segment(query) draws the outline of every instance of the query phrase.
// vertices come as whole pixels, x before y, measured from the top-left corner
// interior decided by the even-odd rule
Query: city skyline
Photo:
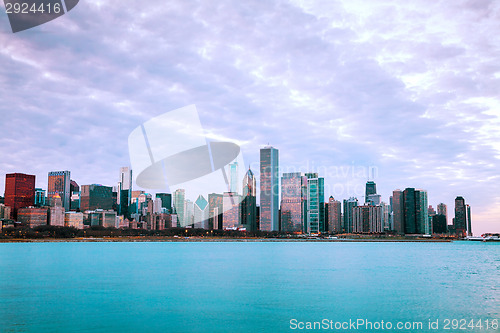
[[[0,11],[0,58],[4,65],[0,71],[0,113],[4,126],[0,146],[0,192],[5,186],[5,174],[18,172],[37,175],[36,187],[47,189],[47,172],[70,169],[72,178],[80,184],[116,185],[116,168],[129,165],[127,138],[132,130],[146,121],[167,111],[195,103],[209,138],[239,143],[246,159],[240,170],[251,168],[259,181],[258,148],[268,142],[280,150],[280,165],[315,173],[318,168],[343,168],[341,174],[333,177],[319,173],[325,180],[325,202],[330,195],[339,200],[358,197],[360,205],[371,166],[379,172],[373,179],[385,202],[394,189],[421,188],[427,190],[429,204],[446,203],[450,224],[456,195],[463,196],[471,206],[474,232],[500,232],[500,214],[498,186],[500,159],[500,104],[497,89],[500,78],[498,38],[500,4],[463,1],[446,4],[418,1],[409,5],[387,0],[383,5],[356,1],[239,3],[221,1],[219,11],[209,5],[174,2],[169,7],[123,1],[119,5],[89,1],[59,19],[29,31],[12,34],[4,11]],[[349,172],[353,168],[363,170],[359,175]],[[139,59],[135,50],[143,50]],[[59,61],[62,53],[67,61]]]

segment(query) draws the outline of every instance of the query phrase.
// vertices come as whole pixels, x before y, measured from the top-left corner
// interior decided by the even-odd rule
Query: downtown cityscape
[[[226,167],[229,175],[228,190],[223,193],[210,193],[207,198],[200,194],[195,201],[187,199],[186,190],[180,188],[171,193],[158,193],[154,195],[141,190],[133,190],[133,172],[129,166],[120,168],[117,186],[106,186],[98,184],[80,185],[72,179],[70,170],[48,172],[48,189],[35,188],[35,175],[16,173],[6,174],[4,198],[0,198],[0,216],[2,228],[23,227],[34,228],[47,225],[80,229],[95,227],[154,230],[177,228],[216,230],[279,232],[295,235],[326,235],[341,234],[435,236],[463,238],[472,235],[471,208],[461,196],[456,197],[450,225],[448,222],[448,207],[443,203],[437,204],[436,208],[429,204],[427,191],[413,188],[395,189],[386,202],[377,191],[375,180],[368,180],[365,185],[365,195],[361,197],[335,198],[325,192],[325,179],[317,172],[284,172],[279,174],[279,150],[271,146],[260,148],[260,203],[257,203],[257,180],[250,167],[245,171],[242,181],[238,176],[244,167],[235,160]]]

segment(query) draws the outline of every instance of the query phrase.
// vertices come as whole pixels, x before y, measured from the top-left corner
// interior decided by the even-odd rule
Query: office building
[[[5,205],[11,207],[11,217],[16,220],[17,216],[17,210],[21,208],[33,206],[35,201],[35,176],[19,173],[15,173],[11,174],[6,174],[5,183],[5,199],[4,201]]]
[[[466,206],[467,218],[467,226],[468,236],[473,236],[472,230],[471,219],[471,210],[470,205],[467,204]]]
[[[256,197],[256,181],[255,177],[253,173],[249,168],[245,175],[243,179],[241,209],[241,223],[246,230],[251,231],[257,230],[257,220]]]
[[[376,195],[377,194],[376,185],[374,181],[367,181],[365,188],[365,203],[368,203],[370,198],[370,196]],[[379,201],[378,203],[374,203],[377,205],[381,202]]]
[[[209,229],[222,229],[223,205],[223,195],[221,194],[211,193],[208,200],[209,204]]]
[[[235,228],[240,226],[240,214],[241,216],[240,207],[240,201],[241,201],[240,197],[237,193],[229,192],[224,192],[223,197],[223,229],[230,229]]]
[[[91,185],[84,185],[81,187],[80,202],[80,207],[81,211],[94,210],[100,209],[105,210],[109,210],[113,209],[114,204],[112,191],[112,187],[95,184]]]
[[[239,193],[239,189],[238,164],[236,161],[230,164],[229,163],[229,167],[230,173],[229,171],[230,177],[230,190],[228,191],[235,193]]]
[[[177,216],[177,219],[178,227],[183,227],[186,225],[185,222],[185,190],[183,189],[178,189],[174,192],[173,196],[174,212]]]
[[[283,173],[281,180],[281,230],[287,232],[299,232],[301,233],[305,231],[306,219],[306,194],[305,189],[307,189],[307,178],[299,172],[292,173]]]
[[[307,179],[307,201],[306,205],[307,209],[307,213],[306,232],[310,234],[313,233],[320,233],[325,231],[324,208],[324,178],[319,177],[317,173],[306,173],[305,176]]]
[[[447,227],[446,215],[437,214],[432,216],[432,229],[433,227],[432,233],[435,234],[444,234],[448,232]]]
[[[63,206],[66,212],[70,210],[70,205],[71,187],[70,189],[71,182],[70,175],[70,171],[55,171],[48,173],[48,186],[47,195],[48,199],[52,199],[53,197],[57,195],[61,198]]]
[[[393,221],[393,230],[398,234],[405,234],[404,225],[404,193],[398,189],[393,191],[392,201]]]
[[[172,194],[168,193],[157,193],[155,198],[159,198],[161,200],[161,204],[162,208],[165,208],[168,214],[171,214],[173,212],[172,207]]]
[[[460,237],[465,237],[467,234],[467,212],[466,207],[465,200],[463,197],[459,196],[455,198],[455,210],[454,227],[456,235]]]
[[[208,201],[201,195],[200,194],[194,203],[194,227],[196,228],[209,229],[209,212]]]
[[[80,212],[75,212],[71,211],[69,212],[65,212],[65,214],[64,225],[68,227],[73,227],[79,229],[83,229],[84,223],[84,214]]]
[[[348,199],[344,199],[343,204],[343,219],[344,227],[343,225],[344,232],[348,233],[352,233],[353,231],[353,208],[357,206],[358,206],[358,199],[354,197],[352,197]]]
[[[266,146],[260,150],[260,230],[267,231],[279,231],[279,153],[277,149],[270,146]]]
[[[121,167],[119,173],[119,179],[117,189],[117,199],[118,215],[128,216],[129,210],[129,206],[131,205],[132,195],[132,170],[128,167]]]
[[[381,233],[384,231],[383,224],[383,211],[382,206],[366,205],[362,206],[357,206],[353,207],[353,233]]]
[[[18,215],[17,220],[25,226],[30,227],[28,228],[33,228],[38,226],[47,225],[48,219],[48,212],[47,208],[35,207],[29,207],[25,208],[18,208]]]
[[[34,206],[37,207],[41,207],[46,206],[46,191],[40,188],[35,188],[35,199]]]
[[[328,204],[328,229],[329,233],[340,233],[343,232],[341,216],[342,218],[341,211],[341,207],[342,205],[340,201],[335,200],[333,196],[330,196]]]

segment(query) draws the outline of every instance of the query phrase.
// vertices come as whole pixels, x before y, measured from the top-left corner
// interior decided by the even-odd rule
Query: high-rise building
[[[5,205],[11,207],[11,217],[15,220],[17,217],[17,209],[26,207],[33,206],[35,201],[35,175],[30,175],[19,173],[14,173],[12,174],[6,174],[5,187]]]
[[[365,189],[365,203],[368,203],[369,197],[369,196],[378,194],[377,193],[376,187],[376,183],[373,181],[367,181]],[[380,202],[374,204],[378,205]]]
[[[173,197],[173,199],[174,211],[177,216],[177,219],[178,227],[183,227],[186,225],[185,222],[185,190],[183,189],[178,189],[174,192]]]
[[[157,193],[156,196],[156,198],[160,198],[162,203],[161,206],[166,209],[168,214],[171,214],[172,212],[172,195],[169,193]]]
[[[467,216],[467,224],[468,236],[473,236],[472,230],[471,219],[471,210],[470,205],[467,204],[466,206]]]
[[[423,234],[430,235],[432,231],[431,222],[433,221],[429,220],[428,209],[428,199],[426,190],[416,189],[415,192],[415,200],[416,208],[415,206],[416,216],[416,229],[418,234]]]
[[[363,206],[357,206],[353,207],[353,232],[358,233],[379,233],[383,232],[383,211],[382,206],[365,205]]]
[[[441,214],[437,214],[432,216],[432,229],[433,227],[432,233],[439,234],[443,234],[447,233],[447,225],[446,216]]]
[[[252,231],[257,230],[257,222],[256,195],[256,180],[253,173],[249,168],[245,175],[243,179],[242,193],[241,212],[241,223],[247,230]]]
[[[18,215],[17,220],[27,227],[32,228],[43,225],[47,225],[48,217],[48,212],[47,208],[35,207],[29,207],[25,208],[18,208]]]
[[[128,216],[129,208],[131,204],[132,192],[132,170],[128,167],[120,167],[119,178],[117,190],[117,198],[118,214]]]
[[[214,229],[222,229],[223,205],[223,194],[210,193],[208,197],[209,207],[209,228]]]
[[[325,231],[324,208],[324,178],[319,177],[317,173],[306,173],[305,176],[307,179],[307,212],[306,233],[320,233]]]
[[[48,173],[48,187],[47,196],[50,201],[56,195],[60,196],[65,211],[70,211],[70,205],[71,187],[70,189],[71,182],[70,175],[70,171],[56,171]]]
[[[277,149],[270,146],[266,146],[260,150],[260,230],[267,231],[279,231],[279,154]]]
[[[454,228],[457,235],[461,237],[465,237],[467,234],[467,214],[465,200],[463,197],[459,196],[455,198],[455,209]]]
[[[448,221],[447,210],[447,205],[443,203],[439,203],[437,207],[437,214],[440,215],[444,215],[446,219],[446,221]]]
[[[186,199],[185,202],[184,215],[184,219],[185,219],[183,227],[194,227],[194,202],[188,199]]]
[[[292,173],[283,173],[281,180],[281,230],[287,232],[305,232],[306,210],[306,197],[307,193],[303,190],[307,188],[307,178],[299,172]]]
[[[94,210],[101,209],[105,210],[109,210],[113,209],[113,202],[112,187],[95,184],[91,185],[83,185],[81,188],[80,207],[81,211]]]
[[[411,188],[406,188],[404,191],[398,190],[393,191],[393,207],[392,205],[393,212],[394,230],[400,234],[430,234],[432,231],[432,220],[429,219],[428,212],[428,205],[427,192],[423,190]]]
[[[197,199],[194,203],[194,227],[196,228],[209,229],[208,225],[209,223],[208,219],[209,215],[208,202],[202,195],[199,195]]]
[[[240,205],[241,199],[237,193],[229,192],[224,192],[223,197],[223,229],[235,228],[240,226]]]
[[[62,204],[62,198],[56,193],[50,200],[50,207],[49,211],[48,224],[54,226],[64,226],[65,212],[65,210]]]
[[[405,234],[404,219],[404,193],[398,189],[393,191],[392,201],[393,221],[393,229],[396,233],[401,234]]]
[[[344,227],[343,225],[344,232],[348,233],[352,233],[353,231],[353,208],[357,206],[358,206],[358,199],[353,197],[352,197],[348,199],[344,199],[343,204],[343,219]]]
[[[34,206],[37,207],[42,207],[46,205],[46,191],[40,188],[35,188],[35,199]]]
[[[342,232],[341,209],[341,202],[336,200],[335,200],[333,196],[330,196],[328,204],[328,231],[331,233],[340,233]]]
[[[230,192],[237,193],[239,193],[238,168],[238,161],[237,163],[236,161],[230,164],[229,163],[229,167],[230,173],[229,171],[230,177]]]

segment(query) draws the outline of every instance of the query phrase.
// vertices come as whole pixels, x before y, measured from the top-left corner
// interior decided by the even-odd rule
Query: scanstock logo
[[[74,8],[78,4],[79,0],[4,0],[5,9],[8,16],[13,33],[14,33],[29,29],[53,20],[65,14]]]

